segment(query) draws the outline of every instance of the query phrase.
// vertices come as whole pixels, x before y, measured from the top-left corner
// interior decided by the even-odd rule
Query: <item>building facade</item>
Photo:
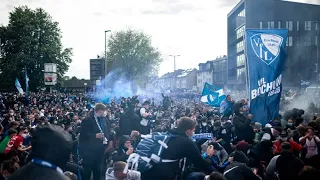
[[[287,57],[283,79],[284,85],[295,86],[299,84],[301,80],[313,81],[317,81],[319,76],[317,71],[319,59],[319,33],[320,11],[320,6],[318,5],[307,4],[277,0],[242,0],[229,12],[227,20],[228,28],[227,32],[228,36],[228,84],[234,87],[243,88],[246,81],[247,74],[245,52],[245,44],[244,37],[246,29],[276,29],[285,28],[289,30],[288,39],[286,43],[287,47]]]
[[[212,84],[220,86],[223,88],[227,83],[227,57],[225,54],[224,56],[218,57],[214,60],[213,61],[213,80]]]
[[[207,82],[208,83],[213,84],[213,61],[208,61],[205,63],[200,63],[199,66],[199,70],[197,72],[197,89],[200,93],[201,92],[203,88],[205,83]]]
[[[178,74],[177,73],[176,80],[176,90],[184,90],[189,91],[195,89],[193,88],[197,86],[197,69],[187,69],[189,70],[185,70]]]
[[[95,83],[97,79],[98,80],[104,79],[107,73],[106,72],[106,63],[105,59],[101,58],[97,59],[90,59],[90,81],[93,83]]]

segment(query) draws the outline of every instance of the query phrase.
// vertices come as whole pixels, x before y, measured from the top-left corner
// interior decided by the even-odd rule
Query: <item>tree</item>
[[[58,22],[53,21],[50,15],[41,8],[34,10],[31,9],[26,6],[22,6],[14,9],[9,15],[9,22],[7,26],[0,26],[0,34],[2,51],[2,55],[0,59],[0,81],[7,84],[14,85],[14,79],[19,76],[23,76],[23,72],[26,68],[30,80],[29,83],[30,90],[34,90],[44,85],[44,79],[43,75],[44,63],[57,63],[57,69],[58,79],[62,79],[63,75],[68,69],[71,62],[72,50],[69,48],[63,49],[61,41],[61,32],[58,25]]]
[[[140,78],[138,77],[149,76],[157,72],[160,62],[162,61],[160,52],[152,46],[151,41],[151,37],[143,33],[143,32],[130,29],[121,31],[112,34],[108,42],[108,50],[107,54],[108,66],[108,72],[113,72],[117,74],[122,75],[128,80],[135,80]]]

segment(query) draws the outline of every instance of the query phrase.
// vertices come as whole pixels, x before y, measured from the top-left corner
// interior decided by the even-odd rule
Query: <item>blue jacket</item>
[[[231,101],[224,100],[221,104],[220,107],[220,112],[223,117],[227,117],[233,114],[233,104],[235,104]]]
[[[219,162],[219,157],[215,155],[214,154],[211,158],[205,153],[201,155],[203,156],[202,157],[205,159],[209,158],[211,161],[211,165],[209,169],[212,173],[212,171],[217,171],[221,173],[223,173],[225,169],[230,163],[229,161],[224,162],[220,167]]]

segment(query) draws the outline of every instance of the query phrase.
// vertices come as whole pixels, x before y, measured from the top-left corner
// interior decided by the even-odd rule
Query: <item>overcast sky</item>
[[[23,5],[27,5],[32,8],[41,7],[51,14],[54,20],[59,22],[63,37],[62,41],[64,46],[73,48],[74,55],[72,64],[67,75],[82,78],[89,78],[89,60],[104,51],[104,30],[110,30],[115,31],[127,28],[142,30],[152,37],[153,45],[159,48],[162,54],[163,62],[160,67],[159,76],[169,71],[173,71],[173,60],[168,54],[182,54],[177,59],[177,68],[196,68],[199,63],[214,59],[218,56],[223,55],[227,53],[227,14],[240,0],[0,0],[0,24],[8,24],[8,14],[16,6]],[[320,4],[320,0],[291,0],[301,2],[311,2]]]

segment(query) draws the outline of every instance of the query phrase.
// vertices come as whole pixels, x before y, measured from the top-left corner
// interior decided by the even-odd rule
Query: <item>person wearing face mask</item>
[[[117,150],[117,151],[112,154],[112,158],[113,162],[122,161],[126,161],[130,155],[134,152],[134,150],[131,143],[130,138],[130,137],[125,135],[121,137],[119,142],[119,146]]]
[[[253,129],[250,125],[252,117],[252,115],[250,114],[246,116],[245,114],[244,116],[243,104],[239,102],[238,102],[234,104],[234,110],[233,123],[235,127],[235,132],[237,137],[237,141],[241,141],[243,140],[249,143],[249,144],[253,144],[254,134],[255,136]]]
[[[207,122],[207,118],[205,117],[204,116],[201,120],[201,121],[196,127],[195,133],[197,134],[204,133],[212,133],[212,129],[210,127]]]
[[[23,145],[24,138],[25,139],[28,135],[28,129],[24,127],[21,127],[19,131],[18,135],[13,136],[8,143],[4,151],[4,154],[8,154],[10,151],[15,150],[23,151],[27,151],[31,149],[31,146],[25,148]]]
[[[177,124],[177,128],[174,128],[168,131],[168,132],[176,137],[171,138],[167,144],[169,146],[163,152],[160,158],[165,159],[180,160],[186,158],[187,161],[191,161],[195,168],[205,171],[210,167],[210,163],[204,160],[201,155],[199,150],[195,143],[190,139],[194,134],[196,123],[195,121],[187,117],[182,117],[184,118],[179,119]],[[154,180],[168,180],[175,179],[180,173],[176,171],[179,169],[179,163],[175,162],[170,163],[158,163],[149,170],[142,173],[142,180],[146,179],[147,180],[151,179]]]
[[[82,122],[81,125],[79,143],[79,149],[80,153],[83,158],[84,177],[82,178],[85,180],[89,180],[91,176],[91,172],[93,172],[93,180],[100,180],[101,170],[101,165],[104,155],[105,150],[107,149],[108,145],[112,144],[112,136],[110,136],[111,130],[111,125],[104,115],[107,109],[105,105],[99,103],[95,105],[94,111],[89,114]]]
[[[288,142],[289,143],[291,148],[291,152],[295,152],[296,151],[300,152],[301,151],[303,147],[299,144],[295,142],[291,139],[288,138],[288,133],[286,131],[282,131],[279,136],[280,138],[281,139],[277,140],[274,142],[275,154],[280,154],[282,150],[281,148],[281,144],[284,142]]]

